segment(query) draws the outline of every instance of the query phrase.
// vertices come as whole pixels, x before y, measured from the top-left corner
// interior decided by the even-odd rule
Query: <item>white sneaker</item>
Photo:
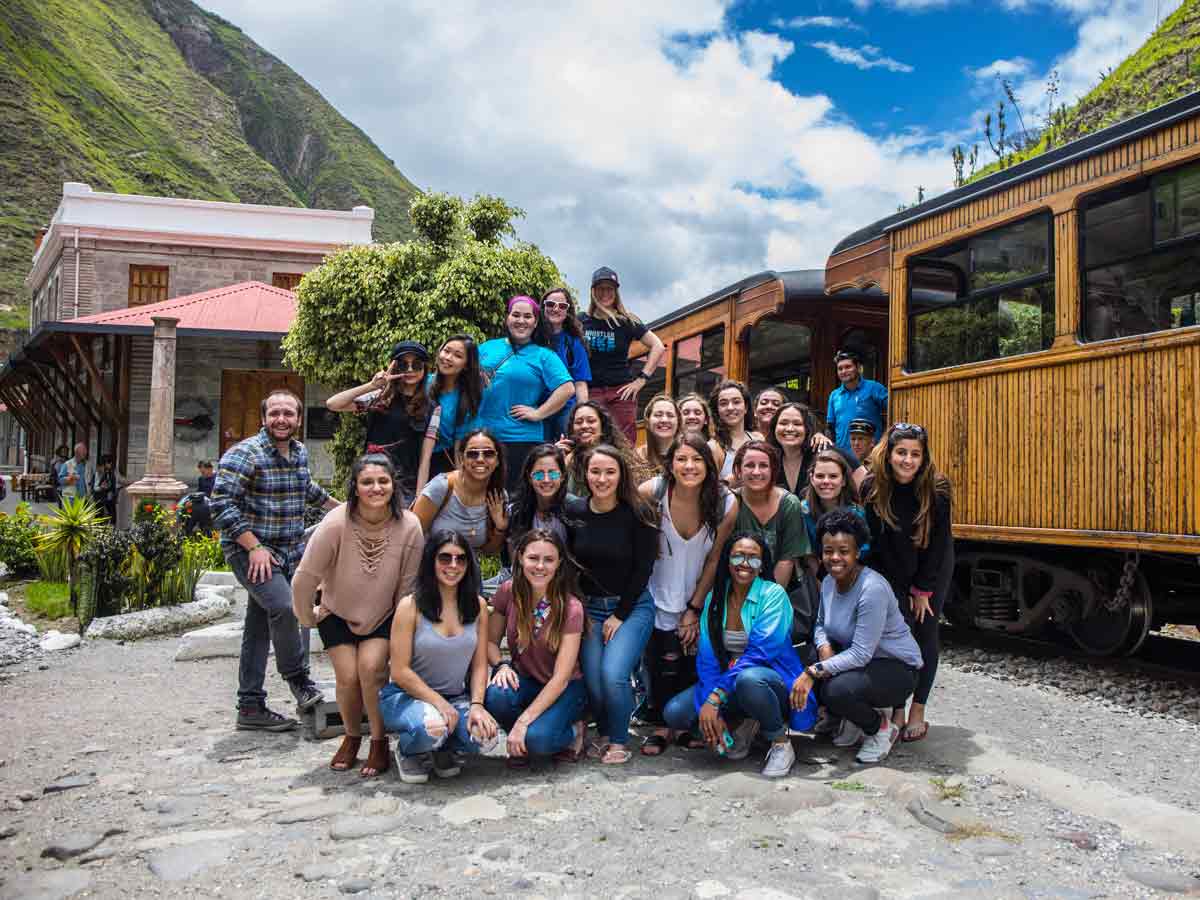
[[[788,775],[795,761],[795,753],[790,740],[783,743],[772,742],[767,754],[764,766],[760,774],[767,778],[780,778]]]
[[[407,784],[422,784],[429,781],[429,773],[433,766],[432,753],[419,754],[412,756],[401,756],[397,749],[396,754],[400,757],[399,764],[399,772],[401,781]]]
[[[747,718],[732,732],[733,746],[727,750],[726,757],[735,761],[745,759],[749,754],[752,742],[759,729],[759,724],[757,720]]]
[[[857,762],[867,764],[880,762],[887,758],[892,747],[899,735],[899,728],[888,719],[887,729],[881,727],[875,734],[866,737],[856,757]]]
[[[450,778],[458,776],[461,772],[465,759],[463,754],[458,751],[435,751],[432,757],[433,773],[440,778]]]
[[[853,747],[860,743],[865,737],[864,733],[860,727],[848,719],[843,719],[840,728],[834,737],[832,742],[834,746],[841,748],[848,748]]]

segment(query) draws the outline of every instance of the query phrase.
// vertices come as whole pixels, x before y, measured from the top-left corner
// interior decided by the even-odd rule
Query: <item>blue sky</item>
[[[952,184],[951,146],[978,139],[981,114],[1001,97],[995,73],[1011,75],[1030,127],[1039,119],[1047,74],[1059,71],[1065,100],[1076,98],[1096,84],[1100,73],[1138,47],[1180,0],[825,0],[793,4],[758,0],[625,0],[492,3],[470,0],[201,0],[293,67],[364,131],[421,187],[463,194],[497,193],[528,212],[518,232],[547,251],[577,289],[600,264],[616,268],[635,312],[653,317],[763,269],[819,268],[838,239],[912,201],[918,184],[936,194]]]

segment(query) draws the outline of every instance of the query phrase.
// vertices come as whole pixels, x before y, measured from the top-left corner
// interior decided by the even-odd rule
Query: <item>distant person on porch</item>
[[[85,498],[89,496],[90,488],[90,479],[87,465],[88,455],[88,446],[82,442],[75,445],[73,455],[64,461],[58,464],[58,480],[60,492],[64,496],[73,495],[79,498]]]
[[[231,447],[220,459],[211,505],[227,563],[249,595],[241,650],[236,725],[240,730],[285,731],[296,727],[297,721],[268,709],[264,684],[269,648],[274,646],[279,674],[287,682],[301,712],[314,707],[322,701],[322,693],[310,679],[307,650],[292,605],[291,579],[304,552],[305,508],[309,505],[332,509],[338,505],[310,476],[307,450],[297,438],[302,422],[302,400],[287,389],[272,391],[261,403],[262,428],[258,433]]]
[[[215,483],[215,471],[214,466],[211,460],[202,460],[197,465],[198,474],[197,483],[197,492],[210,497],[213,491]]]
[[[93,478],[92,499],[101,509],[111,523],[116,524],[116,504],[118,491],[123,484],[115,469],[115,461],[112,454],[103,454],[98,461],[98,467]]]
[[[862,357],[857,350],[840,350],[835,356],[836,371],[840,386],[829,395],[826,418],[829,432],[837,446],[846,451],[853,452],[850,440],[850,425],[853,420],[862,419],[872,423],[875,435],[883,432],[887,411],[888,391],[883,384],[863,377]]]

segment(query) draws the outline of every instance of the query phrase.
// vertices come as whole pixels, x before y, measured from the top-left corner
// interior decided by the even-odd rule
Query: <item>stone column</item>
[[[162,504],[172,504],[188,491],[188,486],[173,476],[173,462],[176,349],[176,328],[179,318],[155,315],[152,372],[149,411],[147,465],[142,479],[126,487],[134,510],[144,500],[152,500]]]

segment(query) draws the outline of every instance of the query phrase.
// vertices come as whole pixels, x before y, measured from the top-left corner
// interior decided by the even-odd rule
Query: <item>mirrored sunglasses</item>
[[[746,554],[732,554],[730,560],[730,564],[734,566],[746,566],[755,571],[759,571],[761,569],[763,562],[761,557],[744,555]]]
[[[466,565],[467,561],[467,555],[462,553],[440,552],[436,554],[436,561],[443,566],[451,566]]]
[[[541,482],[549,478],[550,481],[559,481],[563,474],[557,470],[552,470],[548,471],[542,470],[531,472],[531,476],[534,481]]]
[[[488,448],[489,449],[469,449],[464,451],[464,458],[471,460],[489,460],[497,457],[497,450]]]

